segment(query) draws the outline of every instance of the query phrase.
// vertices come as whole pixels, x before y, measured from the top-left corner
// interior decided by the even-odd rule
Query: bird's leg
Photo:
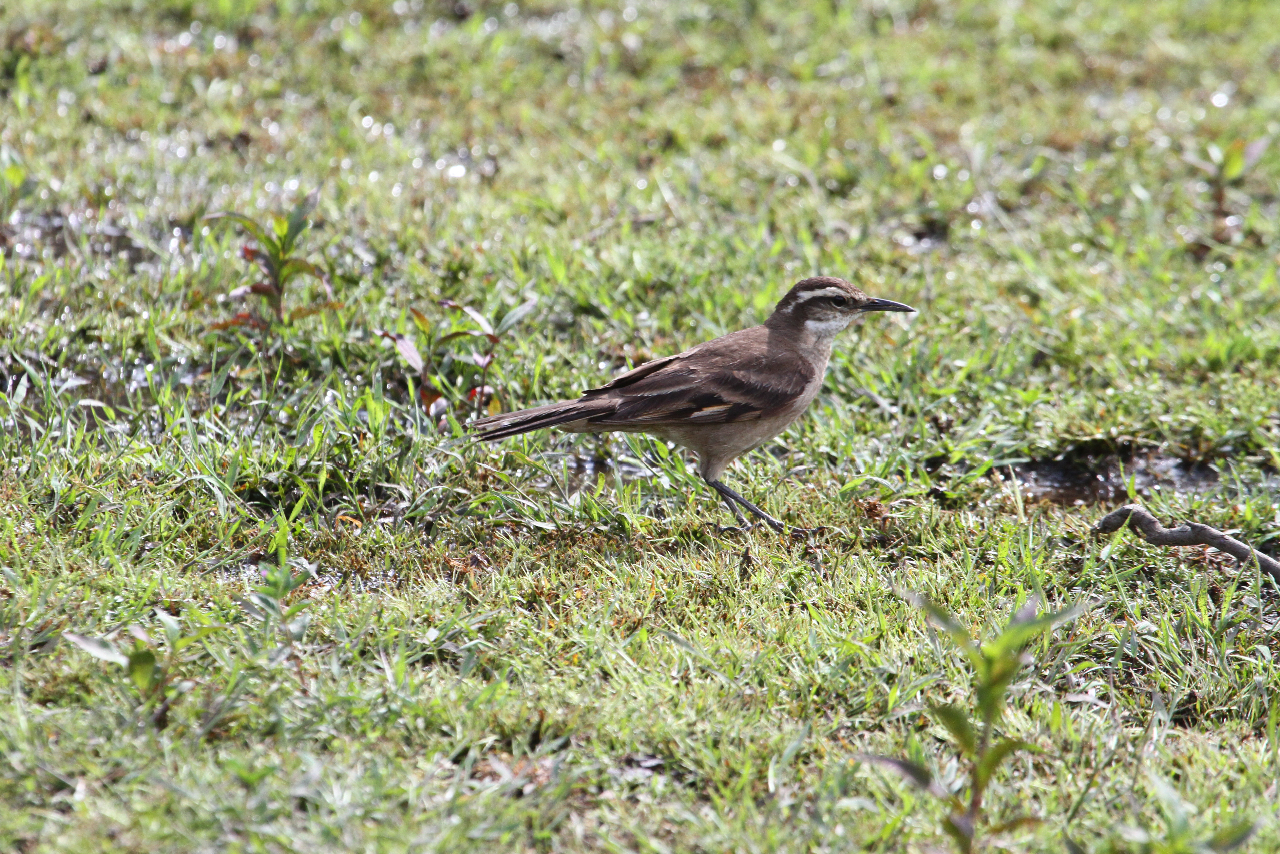
[[[738,524],[738,530],[748,530],[750,525],[733,499],[720,488],[724,485],[717,482],[708,480],[707,482],[719,494],[721,498],[728,506],[735,517]],[[733,529],[721,529],[721,531],[728,530]],[[729,489],[724,486],[724,490]]]
[[[708,484],[729,504],[740,522],[746,522],[736,505],[738,505],[754,514],[776,531],[781,531],[785,529],[784,523],[773,517],[726,485],[718,480],[707,480]]]

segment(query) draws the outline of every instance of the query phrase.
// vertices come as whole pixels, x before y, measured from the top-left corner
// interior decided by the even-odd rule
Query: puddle
[[[1207,492],[1219,483],[1219,473],[1215,467],[1204,463],[1193,464],[1169,455],[1152,454],[1126,458],[1116,455],[1104,455],[1035,460],[1013,467],[1024,496],[1033,501],[1046,501],[1059,504],[1078,505],[1113,502],[1128,495],[1127,482],[1132,479],[1135,491],[1140,495],[1147,495],[1154,491],[1168,490],[1177,493]]]

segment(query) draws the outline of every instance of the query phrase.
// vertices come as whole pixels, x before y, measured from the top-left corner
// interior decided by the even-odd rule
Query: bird
[[[751,527],[741,511],[746,510],[778,532],[785,529],[784,523],[738,493],[720,479],[735,458],[773,439],[801,416],[820,390],[837,335],[867,311],[914,312],[914,308],[899,302],[871,297],[845,279],[824,276],[801,279],[782,297],[765,323],[725,335],[680,353],[649,361],[621,374],[600,387],[587,390],[579,398],[482,418],[467,425],[477,439],[492,442],[547,427],[584,434],[611,431],[646,433],[688,449],[697,457],[699,475],[727,505],[741,528]]]

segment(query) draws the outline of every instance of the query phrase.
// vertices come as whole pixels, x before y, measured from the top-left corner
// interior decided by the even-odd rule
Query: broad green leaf
[[[978,708],[984,720],[994,722],[999,719],[1005,704],[1007,690],[1022,668],[1022,658],[1016,654],[992,660],[984,659],[979,674],[979,679],[975,691]]]
[[[943,825],[944,830],[955,842],[959,851],[965,854],[969,854],[973,849],[973,842],[974,830],[971,819],[962,813],[954,813],[944,818]]]
[[[1,173],[6,184],[15,189],[20,188],[26,179],[26,172],[22,167],[17,164],[10,164]]]
[[[313,603],[309,600],[304,600],[293,605],[281,613],[281,620],[288,620],[310,607]]]
[[[319,187],[312,191],[293,208],[288,218],[284,235],[281,242],[284,254],[292,252],[297,240],[310,225],[309,217],[318,204],[319,194]]]
[[[1226,148],[1222,165],[1222,179],[1228,182],[1235,181],[1243,175],[1246,163],[1245,152],[1245,141],[1237,139]]]
[[[994,744],[979,758],[974,771],[974,782],[980,791],[984,789],[994,773],[1007,757],[1020,750],[1036,750],[1034,746],[1022,740],[1016,739],[1001,739]]]
[[[779,761],[780,767],[787,767],[791,762],[809,737],[811,733],[812,727],[811,723],[806,723],[801,732],[788,745],[784,750]]]
[[[1247,819],[1240,819],[1232,822],[1205,841],[1204,846],[1215,852],[1227,852],[1238,848],[1250,839],[1256,831],[1257,825],[1255,821]]]
[[[210,635],[222,630],[226,626],[218,625],[203,626],[193,634],[180,638],[175,644],[175,650],[179,651],[194,643],[195,643]]]
[[[157,660],[153,652],[147,648],[137,648],[129,655],[127,665],[129,677],[141,694],[148,694],[156,683],[158,674]]]
[[[278,280],[282,288],[295,277],[301,274],[308,274],[322,281],[325,277],[325,271],[317,265],[313,263],[300,258],[288,258],[281,266],[278,273]]]
[[[518,324],[523,319],[536,307],[538,300],[536,294],[524,302],[507,312],[501,319],[494,330],[495,334],[501,336]]]
[[[202,218],[209,222],[226,219],[239,224],[265,249],[276,246],[275,242],[261,225],[256,221],[239,213],[231,212],[215,212]]]
[[[1026,619],[1015,619],[994,639],[982,645],[983,656],[994,659],[1018,653],[1032,640],[1060,623],[1072,620],[1079,616],[1081,609],[1074,607],[1061,611],[1048,613]]]
[[[424,314],[416,309],[411,307],[409,311],[414,322],[420,332],[429,339],[432,328],[432,323]]]
[[[112,645],[105,641],[97,638],[91,638],[69,632],[64,632],[62,637],[96,658],[125,666],[129,665],[129,659]]]
[[[966,712],[958,706],[950,704],[931,706],[931,713],[951,734],[956,741],[962,753],[967,756],[973,755],[977,745],[976,735]]]
[[[181,628],[179,623],[175,618],[162,608],[155,608],[155,614],[157,618],[161,623],[165,632],[167,644],[170,650],[176,650],[178,642],[181,637]]]

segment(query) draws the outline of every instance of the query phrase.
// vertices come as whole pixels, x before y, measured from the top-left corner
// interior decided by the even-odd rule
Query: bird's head
[[[797,332],[820,338],[830,338],[842,331],[864,312],[877,311],[914,312],[913,308],[904,304],[884,299],[872,298],[847,281],[832,277],[816,277],[801,280],[779,301],[767,325],[791,328]]]

